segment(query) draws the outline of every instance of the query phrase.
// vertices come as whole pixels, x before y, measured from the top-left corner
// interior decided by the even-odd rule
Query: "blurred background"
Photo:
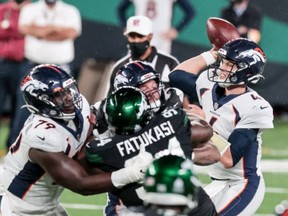
[[[255,5],[262,11],[263,17],[261,32],[262,35],[260,44],[266,53],[268,61],[264,74],[266,80],[259,83],[254,88],[276,108],[276,116],[280,111],[284,119],[288,111],[288,98],[285,91],[288,87],[288,9],[288,1],[278,0],[251,0],[251,3]],[[81,12],[82,18],[83,30],[82,34],[76,41],[76,49],[75,70],[79,70],[84,60],[90,57],[117,60],[124,56],[127,51],[126,44],[126,39],[123,35],[123,29],[120,25],[116,12],[119,1],[107,0],[86,0],[84,1],[70,0],[65,1],[78,7]],[[181,61],[186,59],[210,48],[211,47],[206,33],[206,20],[210,17],[220,17],[221,9],[225,7],[229,4],[229,0],[190,0],[195,9],[195,17],[183,31],[179,35],[173,43],[172,50],[172,54]],[[182,16],[181,12],[176,4],[174,10],[173,22],[177,22]],[[131,16],[134,12],[131,8]]]
[[[288,0],[250,0],[252,4],[261,10],[263,16],[260,45],[265,51],[268,62],[264,72],[265,80],[260,82],[256,85],[252,86],[261,95],[270,102],[274,109],[276,118],[274,130],[270,130],[264,133],[263,159],[264,159],[273,166],[264,170],[267,187],[267,194],[263,204],[256,215],[274,215],[274,207],[283,200],[288,198],[287,167],[288,169],[288,148],[287,144],[288,136],[287,132],[288,130],[288,97],[286,91],[288,91],[288,42],[287,38],[288,34]],[[76,55],[73,65],[74,74],[77,78],[85,61],[89,59],[104,61],[117,61],[127,53],[127,40],[123,35],[123,29],[117,16],[117,10],[120,0],[64,0],[64,2],[74,5],[80,10],[82,21],[82,34],[76,39],[75,44]],[[178,58],[180,62],[211,48],[206,32],[206,22],[209,17],[220,17],[222,9],[227,6],[230,2],[229,0],[189,0],[194,7],[195,11],[195,15],[192,21],[185,28],[173,42],[171,54]],[[66,205],[72,215],[95,215],[95,211],[99,211],[96,215],[101,215],[102,209],[107,197],[103,194],[93,198],[89,197],[85,198],[67,191],[62,198]],[[11,110],[10,103],[1,101],[5,109],[5,115],[0,121],[0,156],[5,153],[5,142],[9,129],[8,124]],[[173,22],[177,23],[183,16],[182,11],[175,5],[174,10]],[[201,179],[204,183],[209,181],[208,177],[202,174]],[[133,15],[133,7],[129,14]],[[271,161],[277,162],[275,166]],[[83,202],[83,207],[78,204]]]
[[[261,95],[271,103],[275,110],[275,115],[283,118],[288,121],[288,98],[285,91],[288,87],[288,10],[288,1],[278,0],[273,0],[273,4],[270,0],[251,0],[251,4],[255,5],[262,12],[263,16],[261,31],[262,34],[260,43],[266,54],[268,61],[264,72],[265,80],[260,81],[257,85],[252,87]],[[74,73],[77,78],[83,62],[89,58],[111,61],[117,61],[127,53],[126,39],[123,35],[123,29],[117,16],[117,7],[120,1],[116,0],[86,0],[82,1],[72,0],[65,0],[64,2],[74,5],[80,10],[82,21],[82,34],[75,41],[76,56],[74,62]],[[173,42],[172,49],[172,54],[181,61],[207,50],[211,47],[206,32],[206,22],[209,17],[220,17],[222,9],[230,4],[230,0],[219,0],[215,1],[209,0],[189,0],[195,9],[195,15],[192,21],[184,29]],[[183,17],[183,13],[176,5],[174,8],[173,22],[177,23]],[[130,14],[134,13],[132,6]],[[9,107],[6,107],[6,112],[9,112]],[[7,2],[2,0],[1,2]]]

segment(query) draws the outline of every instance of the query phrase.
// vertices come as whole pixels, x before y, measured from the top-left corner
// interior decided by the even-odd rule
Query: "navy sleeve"
[[[179,70],[175,70],[169,74],[169,78],[171,87],[175,87],[183,91],[185,95],[187,95],[189,98],[193,99],[197,98],[196,87],[196,81],[198,77],[197,75],[185,72],[186,71]]]
[[[121,27],[123,27],[123,29],[126,25],[126,21],[127,19],[126,14],[127,10],[132,4],[133,3],[129,0],[122,0],[118,6],[117,8],[117,12]]]
[[[188,25],[190,21],[194,18],[195,14],[195,12],[194,8],[191,3],[187,0],[178,0],[177,2],[179,6],[184,12],[184,16],[181,20],[175,27],[179,33],[185,26],[187,26]]]
[[[251,151],[258,151],[257,138],[258,129],[235,129],[229,137],[228,140],[231,144],[231,146],[230,146],[233,162],[233,166],[244,156]]]

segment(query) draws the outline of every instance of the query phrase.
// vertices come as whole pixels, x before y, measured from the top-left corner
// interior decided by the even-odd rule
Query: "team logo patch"
[[[27,92],[31,95],[35,97],[39,96],[38,95],[36,92],[39,90],[46,91],[48,89],[48,85],[40,81],[36,80],[30,80],[26,81],[26,82],[22,84],[21,89],[22,91],[26,91]]]

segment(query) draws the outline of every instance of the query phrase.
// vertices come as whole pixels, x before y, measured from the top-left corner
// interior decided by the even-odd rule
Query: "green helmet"
[[[186,206],[190,209],[197,207],[198,203],[198,189],[200,185],[199,180],[194,176],[192,168],[193,164],[191,160],[186,160],[181,157],[173,155],[167,155],[155,160],[147,169],[144,181],[144,186],[146,193],[146,195],[144,199],[146,203],[159,205],[172,206]]]
[[[125,86],[119,88],[108,97],[106,103],[105,110],[106,118],[110,126],[114,127],[117,133],[125,134],[129,134],[134,133],[140,129],[148,122],[149,116],[149,107],[147,104],[147,100],[145,95],[140,89],[133,87],[129,86]]]

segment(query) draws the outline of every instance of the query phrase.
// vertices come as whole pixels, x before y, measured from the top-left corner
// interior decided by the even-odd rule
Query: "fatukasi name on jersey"
[[[140,146],[144,145],[146,150],[154,155],[158,152],[170,148],[174,148],[185,149],[185,154],[187,151],[187,156],[191,158],[192,148],[191,139],[190,124],[186,117],[186,114],[180,109],[169,108],[153,117],[151,121],[141,130],[132,135],[121,135],[117,134],[113,137],[102,140],[95,140],[89,143],[87,150],[87,158],[92,161],[90,162],[108,165],[120,168],[124,166],[126,160],[135,156],[139,153]]]
[[[190,128],[190,122],[187,118],[185,112],[179,108],[168,108],[161,113],[157,113],[147,125],[139,131],[132,135],[118,135],[102,140],[95,140],[87,144],[87,149],[86,156],[88,160],[97,167],[107,172],[117,170],[124,167],[132,161],[139,154],[140,146],[145,145],[145,150],[150,153],[155,158],[163,152],[169,152],[190,158],[193,151]],[[134,183],[112,192],[115,195],[119,197],[125,206],[135,206],[143,204],[142,193],[144,190],[139,183]]]

